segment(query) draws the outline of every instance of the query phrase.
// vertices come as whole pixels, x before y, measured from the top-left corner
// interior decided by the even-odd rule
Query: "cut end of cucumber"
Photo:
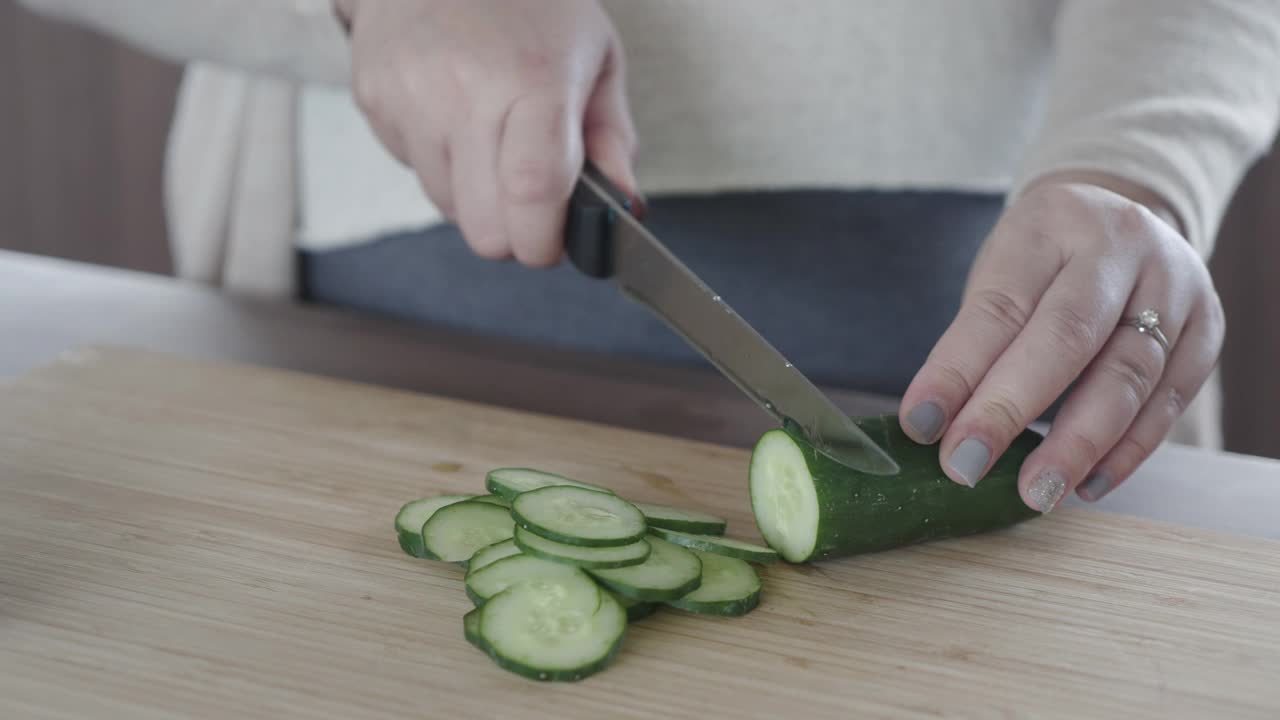
[[[423,525],[436,511],[443,507],[472,499],[473,495],[443,494],[435,496],[417,499],[404,504],[399,510],[395,518],[395,526],[400,547],[409,555],[420,558],[435,559],[424,547],[421,532]]]
[[[543,681],[573,681],[583,679],[607,667],[620,649],[625,633],[627,621],[625,612],[610,594],[604,592],[590,579],[580,573],[552,580],[543,579],[521,582],[500,593],[484,605],[480,617],[480,634],[492,657],[501,667],[531,679]]]
[[[756,445],[750,462],[749,481],[753,513],[764,541],[789,562],[802,562],[813,554],[817,542],[820,514],[817,491],[800,446],[783,430],[774,430],[764,434]]]
[[[732,617],[744,615],[758,606],[762,585],[760,577],[746,561],[709,552],[695,551],[702,564],[702,582],[698,588],[678,599],[667,602],[670,606],[696,613]]]
[[[644,516],[637,508],[616,495],[572,486],[552,486],[522,493],[512,502],[512,515],[520,526],[546,538],[566,544],[595,547],[628,545],[644,538],[647,528]]]
[[[512,537],[514,528],[509,511],[497,505],[471,501],[465,501],[445,506],[432,515],[422,527],[423,544],[425,551],[434,557],[449,562],[467,562],[479,549]]]

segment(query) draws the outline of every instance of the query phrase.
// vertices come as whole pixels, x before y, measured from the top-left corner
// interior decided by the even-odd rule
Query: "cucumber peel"
[[[792,425],[764,433],[755,446],[750,464],[749,483],[753,514],[762,536],[787,562],[798,563],[843,557],[1001,529],[1040,516],[1021,499],[1016,483],[1022,462],[1038,445],[1042,437],[1030,429],[1021,433],[974,489],[959,485],[946,476],[940,464],[937,446],[918,445],[903,432],[895,415],[858,420],[858,424],[899,463],[900,473],[890,476],[867,475],[835,462],[813,448]]]

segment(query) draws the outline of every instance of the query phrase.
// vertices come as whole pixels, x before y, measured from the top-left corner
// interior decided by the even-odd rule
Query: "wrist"
[[[1049,173],[1028,184],[1027,191],[1048,184],[1086,184],[1102,188],[1142,205],[1184,237],[1186,236],[1185,225],[1169,203],[1157,193],[1138,183],[1100,171],[1074,170]]]

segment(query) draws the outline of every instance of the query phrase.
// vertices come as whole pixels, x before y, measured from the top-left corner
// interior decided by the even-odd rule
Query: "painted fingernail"
[[[944,419],[944,414],[942,409],[938,404],[930,401],[917,404],[908,414],[906,420],[908,425],[925,443],[932,443],[941,429]]]
[[[1087,477],[1080,487],[1079,495],[1088,501],[1098,501],[1112,490],[1112,484],[1111,479],[1106,473],[1100,472],[1095,472]]]
[[[982,442],[974,438],[966,438],[952,453],[948,461],[950,467],[969,487],[974,487],[986,467],[991,455],[990,449]]]
[[[1044,469],[1035,477],[1027,491],[1028,496],[1034,508],[1042,513],[1047,513],[1054,509],[1062,498],[1066,490],[1066,481],[1064,476],[1058,471],[1054,469]]]

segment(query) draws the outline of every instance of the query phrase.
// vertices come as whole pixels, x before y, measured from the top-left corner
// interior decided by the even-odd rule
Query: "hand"
[[[470,247],[480,256],[496,259],[516,258],[529,266],[549,266],[560,260],[566,202],[587,156],[626,193],[636,194],[631,162],[636,140],[625,94],[623,51],[610,21],[594,0],[543,0],[516,4],[499,0],[337,0],[337,8],[351,26],[354,93],[358,103],[383,145],[417,174],[428,197],[447,218],[458,223]]]
[[[1072,489],[1086,500],[1097,500],[1125,480],[1160,443],[1210,374],[1221,351],[1225,326],[1222,309],[1205,264],[1171,224],[1131,197],[1148,200],[1159,211],[1159,202],[1140,190],[1112,180],[1062,175],[1041,180],[1011,205],[984,245],[970,273],[962,307],[905,394],[901,414],[904,431],[922,444],[940,440],[942,466],[952,480],[973,486],[1019,434],[1073,384],[1044,441],[1026,460],[1019,476],[1020,495],[1031,508],[1047,513]],[[1146,308],[1155,309],[1171,348],[1167,356],[1154,338],[1120,323]],[[1127,192],[1125,196],[1099,186],[1100,181]]]

